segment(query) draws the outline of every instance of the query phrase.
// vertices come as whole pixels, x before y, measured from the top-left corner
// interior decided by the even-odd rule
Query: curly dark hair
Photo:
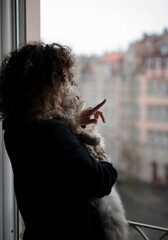
[[[70,48],[66,46],[63,46],[57,43],[47,44],[40,42],[35,42],[30,44],[26,44],[18,49],[13,51],[3,60],[0,71],[0,107],[1,119],[11,121],[15,119],[21,119],[24,121],[29,121],[48,118],[53,107],[51,100],[52,95],[55,99],[55,105],[59,97],[59,91],[61,84],[66,85],[66,84],[77,85],[77,83],[74,79],[74,76],[76,68],[76,60]]]

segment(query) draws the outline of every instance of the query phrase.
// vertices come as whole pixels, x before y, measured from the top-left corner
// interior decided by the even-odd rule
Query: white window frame
[[[18,231],[18,212],[15,199],[14,193],[13,178],[13,174],[10,162],[4,145],[3,138],[2,122],[0,120],[0,240],[19,240]],[[25,13],[26,0],[0,0],[0,61],[1,62],[4,56],[10,51],[17,48],[20,44],[26,42],[26,19],[25,21],[26,11]]]

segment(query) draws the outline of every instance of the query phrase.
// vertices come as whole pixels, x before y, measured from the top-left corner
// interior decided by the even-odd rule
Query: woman
[[[3,60],[0,75],[0,110],[3,123],[5,145],[11,162],[14,174],[14,181],[15,191],[18,207],[23,218],[25,225],[24,240],[52,240],[57,239],[66,240],[70,239],[77,240],[105,240],[106,238],[101,224],[101,220],[98,213],[90,205],[89,200],[94,197],[99,198],[109,194],[117,178],[117,172],[112,164],[103,161],[98,163],[92,156],[88,154],[77,138],[66,124],[58,120],[52,118],[52,112],[63,106],[65,96],[68,85],[76,85],[74,79],[75,59],[68,47],[57,44],[34,43],[25,45],[19,49],[12,52]],[[105,100],[93,108],[84,109],[77,117],[79,125],[87,125],[91,123],[97,123],[99,115],[105,123],[104,115],[99,109],[105,104]]]

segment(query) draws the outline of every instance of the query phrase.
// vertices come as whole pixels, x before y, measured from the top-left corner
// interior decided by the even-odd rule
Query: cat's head
[[[64,97],[64,102],[63,107],[65,111],[70,111],[72,110],[77,112],[81,111],[84,107],[85,106],[85,102],[82,98],[81,95],[75,86],[71,87],[70,87],[67,92],[65,96]]]

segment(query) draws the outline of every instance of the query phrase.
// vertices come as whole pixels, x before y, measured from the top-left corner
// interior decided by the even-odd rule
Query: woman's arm
[[[81,144],[79,140],[71,131],[67,125],[62,122],[54,120],[50,120],[52,127],[53,142],[57,142],[57,147],[59,147],[63,159],[66,167],[70,170],[75,181],[77,181],[81,188],[89,195],[93,197],[102,197],[109,194],[117,178],[117,172],[115,168],[114,168],[112,164],[104,161],[98,162],[91,156]]]

